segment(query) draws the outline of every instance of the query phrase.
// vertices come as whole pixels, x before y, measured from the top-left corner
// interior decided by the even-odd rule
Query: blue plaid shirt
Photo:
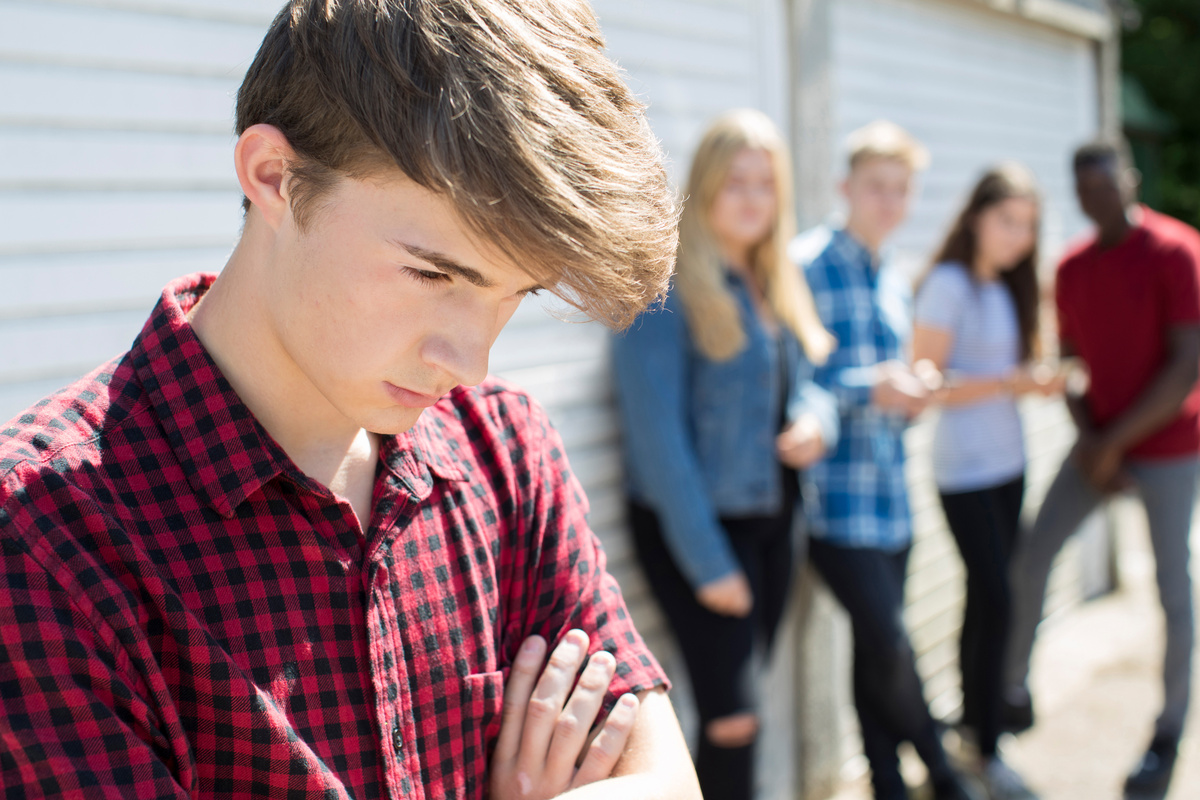
[[[816,370],[813,381],[832,392],[839,402],[841,434],[836,450],[808,472],[819,495],[806,509],[813,537],[840,546],[898,551],[911,544],[912,530],[905,480],[903,435],[908,422],[900,415],[881,411],[871,404],[874,367],[887,360],[904,360],[912,329],[911,290],[905,278],[886,263],[877,263],[868,250],[844,231],[819,227],[798,237],[790,246],[789,255],[804,271],[822,321],[839,343],[826,364]]]

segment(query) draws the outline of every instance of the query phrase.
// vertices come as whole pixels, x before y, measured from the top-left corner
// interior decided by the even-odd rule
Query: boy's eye
[[[445,273],[422,270],[410,267],[401,268],[408,274],[420,282],[432,284],[446,282],[451,280],[451,276]]]

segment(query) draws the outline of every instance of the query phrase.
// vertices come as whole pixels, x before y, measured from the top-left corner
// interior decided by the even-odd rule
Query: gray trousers
[[[1189,570],[1189,538],[1200,473],[1200,458],[1191,456],[1176,459],[1127,463],[1145,507],[1156,565],[1158,589],[1166,620],[1166,648],[1163,668],[1164,708],[1156,723],[1156,735],[1177,738],[1182,732],[1189,701],[1194,630],[1191,581]],[[1088,484],[1074,464],[1067,459],[1053,483],[1033,527],[1021,541],[1012,561],[1013,623],[1007,655],[1006,684],[1012,687],[1025,686],[1036,628],[1042,616],[1042,608],[1052,561],[1070,536],[1105,498]]]

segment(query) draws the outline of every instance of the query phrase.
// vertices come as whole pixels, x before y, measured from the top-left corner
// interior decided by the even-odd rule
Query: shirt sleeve
[[[959,330],[966,308],[970,286],[970,280],[963,269],[955,265],[938,265],[928,276],[921,286],[915,301],[914,316],[916,325],[948,332],[955,332]]]
[[[823,442],[826,452],[832,452],[836,449],[840,432],[840,415],[836,397],[829,391],[816,384],[811,378],[812,367],[806,360],[807,370],[798,379],[798,386],[794,399],[789,405],[787,418],[791,423],[804,414],[811,413],[817,420],[821,430]]]
[[[588,502],[567,461],[561,438],[538,405],[531,404],[530,432],[533,440],[542,443],[528,455],[532,467],[527,509],[524,556],[527,560],[523,595],[511,598],[513,617],[520,622],[520,630],[508,636],[512,653],[528,635],[541,635],[553,649],[569,630],[579,628],[589,635],[589,654],[605,649],[615,657],[617,668],[605,699],[603,713],[608,712],[622,694],[670,686],[665,674],[636,629],[615,578],[608,572],[605,550],[586,520]]]
[[[687,427],[689,387],[688,336],[684,315],[671,298],[667,307],[642,315],[627,332],[613,339],[613,357],[618,405],[625,434],[624,444],[634,479],[661,520],[665,540],[672,557],[693,588],[730,574],[740,568],[703,480],[699,459]]]
[[[825,258],[819,257],[803,267],[821,321],[837,342],[837,347],[826,362],[814,371],[814,381],[834,395],[841,411],[870,405],[875,381],[875,365],[865,366],[853,364],[853,353],[861,343],[849,305],[841,295],[846,291],[835,266]]]
[[[1195,249],[1180,246],[1164,259],[1164,291],[1165,318],[1170,326],[1189,325],[1200,323],[1200,267]]]
[[[177,780],[162,755],[171,751],[151,704],[146,701],[113,632],[102,633],[61,585],[31,557],[23,542],[0,535],[0,567],[5,571],[0,588],[0,782],[8,792],[5,797],[38,798],[189,798],[191,793]]]

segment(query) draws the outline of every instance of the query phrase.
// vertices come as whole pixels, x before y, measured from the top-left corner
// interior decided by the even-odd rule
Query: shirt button
[[[393,725],[392,732],[392,741],[394,752],[398,755],[403,749],[404,741],[399,723],[398,722]]]

